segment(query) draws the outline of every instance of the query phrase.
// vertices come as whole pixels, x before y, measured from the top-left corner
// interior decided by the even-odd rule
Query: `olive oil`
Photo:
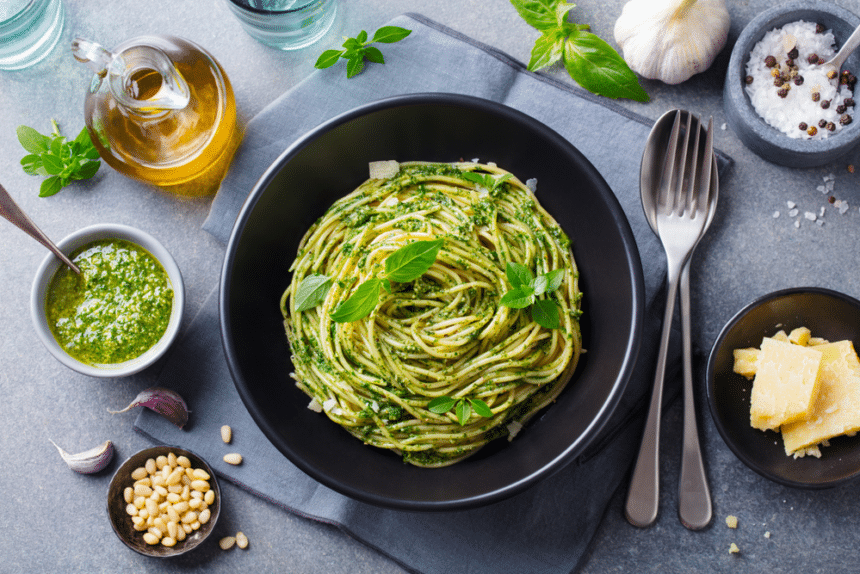
[[[87,61],[97,73],[85,104],[85,119],[93,142],[101,157],[116,170],[128,176],[157,186],[167,191],[186,196],[205,196],[217,191],[241,139],[233,91],[227,76],[214,58],[197,45],[175,37],[149,36],[132,40],[118,47],[114,55],[95,44],[77,40],[73,49],[78,60]]]

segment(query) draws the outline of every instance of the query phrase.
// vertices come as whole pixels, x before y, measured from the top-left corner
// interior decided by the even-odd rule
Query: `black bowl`
[[[557,133],[527,115],[497,103],[466,96],[443,94],[415,94],[382,100],[345,113],[314,129],[285,151],[256,184],[237,219],[228,246],[221,278],[220,303],[221,329],[227,360],[240,396],[264,435],[294,464],[316,480],[345,495],[377,505],[412,510],[443,510],[480,506],[512,495],[565,466],[587,447],[610,417],[628,381],[638,350],[643,317],[643,277],[637,249],[628,222],[607,184],[585,157]],[[533,419],[514,441],[496,441],[466,460],[445,468],[425,469],[406,464],[392,452],[367,446],[325,417],[306,408],[309,401],[288,376],[292,367],[278,302],[289,281],[289,268],[305,230],[337,199],[350,192],[368,178],[368,161],[396,159],[450,162],[462,159],[492,161],[523,179],[538,178],[537,197],[570,236],[581,275],[580,286],[584,294],[583,339],[586,350],[572,380],[555,404]]]
[[[726,443],[739,459],[760,475],[787,486],[814,489],[833,487],[860,476],[860,436],[830,438],[830,446],[821,447],[821,459],[810,456],[796,459],[785,454],[781,435],[774,431],[759,431],[750,425],[750,394],[753,382],[733,372],[733,349],[760,346],[763,337],[772,335],[781,329],[787,332],[802,326],[809,328],[814,336],[836,341],[847,339],[860,345],[860,301],[841,293],[823,288],[810,287],[782,290],[764,296],[747,305],[730,320],[716,339],[707,366],[707,393],[711,412],[718,430]]]

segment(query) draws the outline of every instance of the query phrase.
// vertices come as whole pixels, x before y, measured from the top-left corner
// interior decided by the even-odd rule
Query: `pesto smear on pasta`
[[[392,165],[388,173],[377,174],[334,204],[305,234],[291,269],[293,276],[280,302],[291,350],[296,385],[312,399],[309,404],[365,443],[398,452],[405,461],[419,466],[445,466],[466,458],[492,439],[515,435],[529,417],[553,401],[570,379],[581,353],[579,276],[566,234],[537,201],[533,189],[496,165],[465,162],[451,164],[386,162]],[[415,262],[423,257],[425,265],[414,279],[392,272],[391,260]]]

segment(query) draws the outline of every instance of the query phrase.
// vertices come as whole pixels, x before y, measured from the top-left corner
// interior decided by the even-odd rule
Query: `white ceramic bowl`
[[[95,366],[84,363],[71,356],[58,344],[49,327],[46,316],[46,293],[52,278],[62,263],[57,257],[51,254],[45,257],[36,274],[31,291],[31,315],[35,329],[41,341],[52,355],[67,367],[86,375],[103,378],[117,378],[134,374],[151,365],[163,355],[178,334],[184,307],[184,285],[179,268],[170,254],[154,237],[140,230],[120,224],[97,224],[72,233],[56,244],[60,250],[68,256],[81,247],[96,240],[113,238],[126,240],[143,248],[156,258],[165,270],[170,280],[174,295],[171,315],[165,332],[159,341],[139,357],[115,365]]]

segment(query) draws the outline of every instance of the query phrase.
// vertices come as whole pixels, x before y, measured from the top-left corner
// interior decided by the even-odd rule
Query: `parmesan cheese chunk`
[[[820,387],[820,369],[822,353],[816,348],[805,347],[770,338],[763,338],[751,394],[751,425],[755,428],[764,430],[777,429],[782,425],[807,418],[812,409]]]
[[[742,375],[748,379],[752,379],[755,375],[758,361],[760,353],[759,349],[753,348],[733,349],[734,364],[733,365],[733,371],[738,374]]]
[[[389,179],[393,177],[398,173],[400,166],[396,160],[388,160],[384,161],[379,161],[369,162],[369,175],[370,179]]]
[[[785,451],[787,456],[817,445],[835,436],[854,433],[860,430],[860,361],[851,341],[845,340],[839,342],[817,345],[813,348],[822,353],[821,365],[820,390],[812,411],[806,420],[784,425],[782,429]]]

